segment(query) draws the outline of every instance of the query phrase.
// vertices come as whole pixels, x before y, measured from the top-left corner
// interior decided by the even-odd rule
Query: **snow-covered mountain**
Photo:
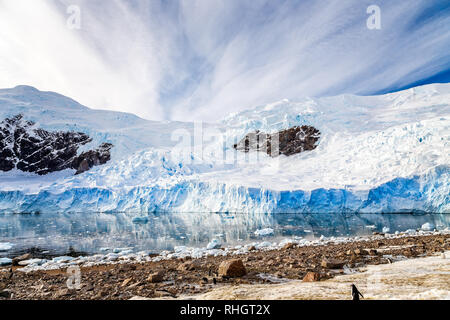
[[[89,109],[68,98],[52,92],[42,92],[26,86],[0,90],[0,120],[20,114],[40,128],[49,131],[64,131],[83,132],[91,138],[90,142],[80,147],[79,153],[95,148],[103,143],[112,143],[111,161],[75,176],[75,170],[69,169],[41,176],[16,170],[0,173],[0,213],[46,212],[128,212],[131,217],[137,217],[149,212],[201,212],[340,213],[427,212],[450,213],[450,143],[450,84],[433,84],[386,95],[364,97],[349,95],[292,102],[285,100],[232,115],[217,124],[147,121],[130,114]],[[301,125],[316,127],[322,133],[316,149],[289,156],[272,157],[262,152],[242,153],[232,147],[249,133],[258,131],[271,133]]]

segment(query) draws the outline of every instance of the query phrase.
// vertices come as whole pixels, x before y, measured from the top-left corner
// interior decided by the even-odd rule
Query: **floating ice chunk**
[[[130,249],[131,250],[125,250],[118,253],[118,255],[122,257],[128,255],[129,255],[134,251]]]
[[[265,242],[258,243],[256,246],[256,248],[260,249],[261,248],[266,248],[272,246],[272,243],[270,242],[265,241]]]
[[[0,243],[0,251],[9,251],[7,250],[13,249],[11,248],[15,245],[14,244],[7,242],[5,243]]]
[[[113,253],[120,253],[124,251],[128,251],[134,249],[130,247],[125,247],[127,248],[115,248],[113,249]]]
[[[255,231],[255,235],[258,236],[267,236],[272,235],[274,234],[274,230],[271,228],[267,228],[263,229]]]
[[[147,224],[149,222],[149,218],[147,217],[136,217],[132,219],[132,223],[135,224]]]
[[[376,229],[376,226],[374,225],[369,225],[365,227],[368,229]]]
[[[12,259],[6,258],[0,258],[0,266],[4,266],[12,264]]]
[[[68,256],[59,256],[61,257],[56,257],[52,259],[52,262],[59,263],[63,263],[68,262],[73,260],[75,258]]]
[[[220,249],[222,245],[220,241],[217,239],[213,239],[209,244],[208,242],[207,249],[209,250],[216,249]]]
[[[30,259],[28,260],[20,261],[19,264],[21,266],[41,265],[42,265],[48,261],[45,259]]]
[[[180,253],[187,252],[190,250],[185,246],[177,246],[175,247],[174,248],[174,252],[176,253]],[[163,252],[162,253],[163,255]]]
[[[389,233],[390,232],[390,228],[388,227],[383,227],[382,232],[385,233]]]
[[[434,224],[428,222],[426,223],[421,226],[421,230],[426,231],[433,231],[435,228]]]

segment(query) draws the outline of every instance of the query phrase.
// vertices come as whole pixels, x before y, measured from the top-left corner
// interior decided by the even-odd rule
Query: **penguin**
[[[352,300],[355,301],[359,301],[360,299],[359,295],[360,296],[363,298],[365,297],[362,295],[354,284],[352,284]]]

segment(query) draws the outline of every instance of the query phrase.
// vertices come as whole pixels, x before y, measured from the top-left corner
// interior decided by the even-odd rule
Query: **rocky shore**
[[[403,260],[440,254],[450,250],[450,233],[446,231],[411,234],[391,235],[376,234],[365,238],[357,238],[352,241],[340,241],[336,239],[306,243],[285,241],[276,248],[247,246],[245,251],[240,248],[228,249],[214,249],[227,254],[206,255],[196,258],[191,255],[149,255],[148,259],[118,259],[110,263],[85,264],[67,263],[64,268],[28,268],[20,265],[20,259],[29,259],[33,257],[17,257],[12,266],[7,266],[0,269],[0,299],[40,299],[49,300],[98,299],[119,300],[139,297],[148,298],[174,298],[186,296],[194,297],[220,288],[239,285],[254,285],[287,283],[297,280],[319,284],[328,279],[350,273],[357,273],[369,265],[381,265]]]

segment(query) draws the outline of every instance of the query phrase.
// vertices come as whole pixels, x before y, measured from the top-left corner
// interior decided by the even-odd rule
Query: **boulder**
[[[232,260],[223,261],[219,266],[219,268],[218,272],[220,276],[233,277],[239,277],[243,276],[247,274],[247,271],[241,259],[234,259]]]
[[[323,259],[321,263],[321,266],[326,269],[340,269],[345,265],[345,261],[343,261],[332,259]]]
[[[294,243],[286,243],[283,247],[282,249],[284,250],[288,250],[292,249],[296,247],[296,244]]]
[[[148,278],[147,279],[148,282],[153,283],[157,283],[162,282],[164,277],[164,273],[161,271],[160,271],[150,274]]]
[[[179,271],[190,271],[194,270],[199,267],[199,263],[196,261],[186,261],[178,266],[177,269]]]
[[[302,281],[305,282],[313,282],[320,281],[320,274],[316,272],[308,272],[304,277]]]

